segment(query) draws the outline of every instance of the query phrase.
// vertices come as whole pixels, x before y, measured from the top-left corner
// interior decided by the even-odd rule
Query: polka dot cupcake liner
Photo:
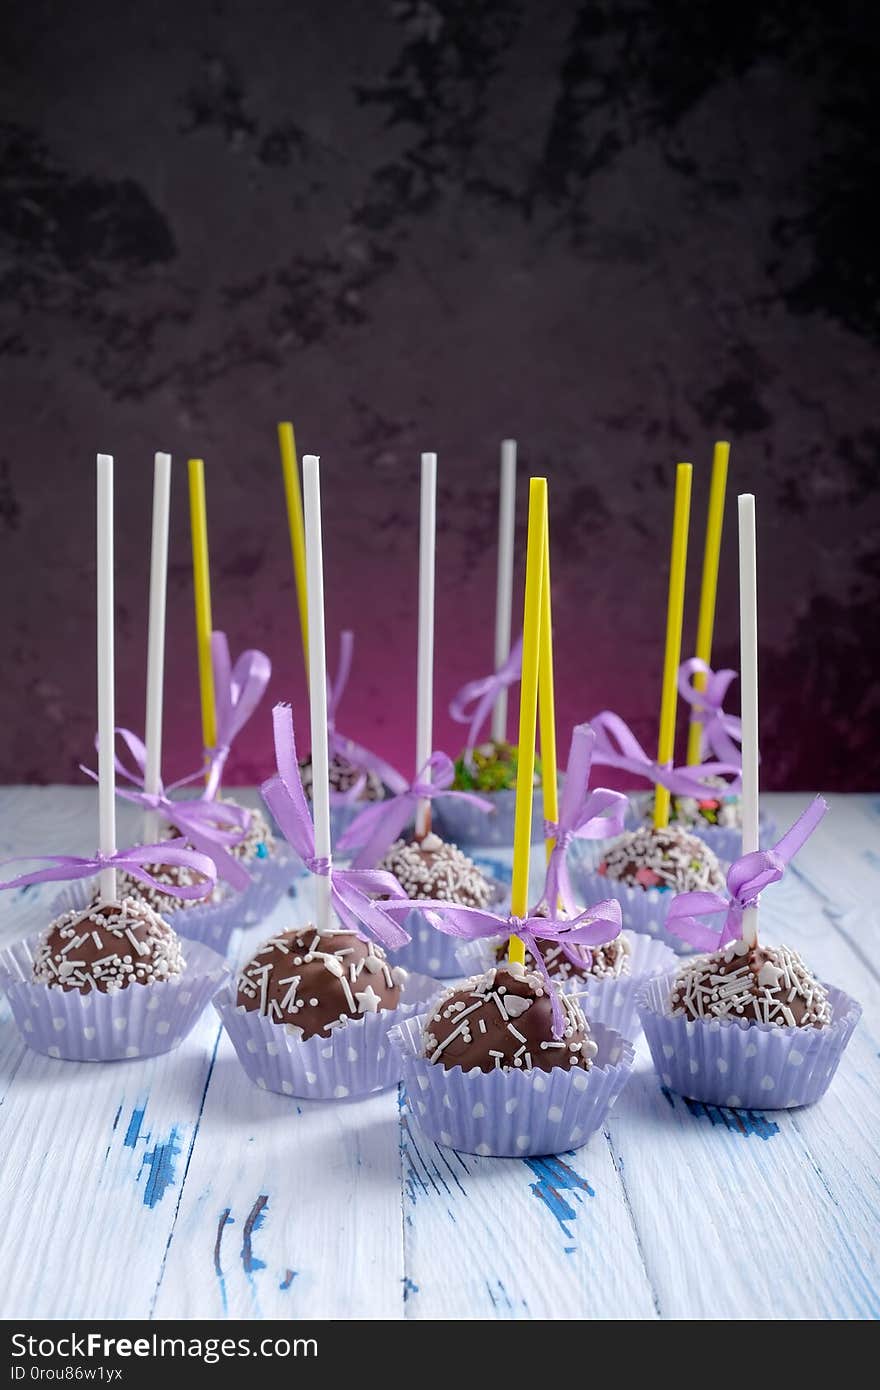
[[[469,967],[463,969],[460,958],[462,940],[434,928],[420,909],[413,909],[402,922],[403,927],[410,934],[411,940],[404,946],[389,953],[395,965],[441,980],[459,978],[462,974],[473,973]],[[511,885],[492,879],[493,895],[491,906],[501,906],[509,897]]]
[[[404,919],[402,926],[410,934],[411,940],[404,946],[389,953],[392,963],[438,980],[458,978],[462,973],[458,952],[460,940],[438,930],[430,924],[421,910],[413,909]]]
[[[330,1037],[313,1037],[305,1040],[254,1011],[237,1007],[234,985],[229,985],[214,998],[215,1007],[230,1038],[240,1062],[251,1081],[260,1088],[291,1097],[326,1100],[343,1100],[381,1091],[397,1084],[402,1074],[401,1060],[389,1041],[390,1030],[424,1008],[438,992],[436,981],[411,973],[403,989],[403,1003],[395,1010],[378,1010],[334,1030]]]
[[[840,990],[827,986],[832,1008],[832,1024],[825,1028],[789,1028],[734,1019],[692,1020],[669,1013],[670,994],[676,975],[674,971],[649,981],[639,992],[637,1005],[654,1064],[664,1086],[694,1101],[736,1109],[786,1109],[811,1104],[820,1099],[827,1090],[861,1014],[861,1005]]]
[[[513,845],[515,802],[515,789],[478,794],[491,803],[494,809],[490,812],[485,812],[466,802],[440,796],[432,802],[432,824],[437,833],[445,840],[465,849],[499,847],[509,848]],[[532,843],[539,843],[543,837],[543,806],[541,788],[536,788],[533,801],[532,830]]]
[[[177,1048],[230,973],[222,957],[202,943],[184,942],[185,969],[179,976],[147,985],[133,984],[115,993],[64,991],[33,980],[33,963],[42,935],[38,934],[0,952],[0,986],[6,994],[17,1026],[26,1044],[39,1053],[62,1060],[106,1062],[153,1057]]]
[[[616,1032],[599,1023],[590,1029],[599,1048],[590,1070],[498,1070],[488,1073],[444,1067],[428,1062],[423,1053],[422,1036],[428,1015],[407,1020],[391,1031],[390,1038],[401,1059],[408,1106],[424,1133],[436,1143],[481,1156],[520,1157],[557,1154],[581,1147],[602,1125],[631,1073],[634,1056],[633,1047]]]
[[[617,900],[621,906],[624,926],[632,932],[647,935],[661,942],[677,955],[692,955],[695,950],[665,926],[666,916],[675,894],[670,890],[661,891],[656,888],[633,887],[601,875],[588,865],[588,861],[572,853],[569,862],[569,872],[575,894],[582,902],[593,903],[609,898]],[[599,852],[596,863],[602,858]]]
[[[566,991],[577,993],[590,1024],[598,1022],[614,1030],[629,1041],[635,1041],[642,1030],[636,1003],[637,995],[648,978],[671,970],[675,964],[675,955],[665,944],[648,936],[627,931],[623,933],[630,945],[630,973],[616,978],[579,978],[562,985]],[[495,952],[503,938],[498,938],[460,943],[458,953],[460,968],[465,975],[482,973],[496,963]]]
[[[247,867],[253,878],[247,889],[235,893],[223,884],[219,900],[161,913],[162,917],[175,932],[186,940],[200,942],[224,954],[235,929],[257,926],[268,917],[302,871],[301,861],[286,843],[278,842],[271,856],[264,860],[255,860]],[[97,882],[80,880],[65,886],[53,901],[51,912],[55,915],[85,907],[96,891]]]

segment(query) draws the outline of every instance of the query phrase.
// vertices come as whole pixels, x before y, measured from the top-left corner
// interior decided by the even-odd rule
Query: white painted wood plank
[[[5,1155],[0,1178],[0,1267],[3,1271],[0,1313],[4,1318],[119,1318],[147,1316],[160,1273],[198,1117],[218,1023],[206,1014],[178,1051],[154,1060],[103,1065],[58,1062],[25,1050],[0,1109],[0,1147]]]
[[[604,1132],[596,1134],[584,1149],[560,1157],[496,1160],[461,1154],[428,1141],[410,1116],[404,1116],[401,1157],[403,1166],[407,1317],[423,1319],[462,1318],[474,1319],[653,1318],[657,1316],[652,1288],[642,1259],[632,1219]]]
[[[349,1103],[302,1102],[264,1092],[250,1083],[223,1033],[154,1310],[155,1318],[359,1317],[389,1319],[403,1316],[404,1277],[397,1090]],[[278,909],[260,936],[314,919],[308,892]]]
[[[342,1104],[290,1100],[258,1090],[245,1076],[224,1033],[153,1314],[158,1318],[296,1318],[395,1318],[403,1315],[403,1268],[396,1090],[360,1101]]]

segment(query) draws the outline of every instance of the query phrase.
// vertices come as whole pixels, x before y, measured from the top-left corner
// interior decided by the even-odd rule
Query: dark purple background
[[[408,765],[414,737],[416,525],[419,450],[440,452],[437,636],[437,742],[455,751],[461,739],[444,710],[457,685],[490,664],[498,440],[518,437],[523,467],[550,477],[560,735],[604,705],[620,710],[647,741],[655,738],[673,466],[682,457],[697,466],[686,648],[692,647],[712,439],[732,438],[732,488],[758,494],[764,774],[767,786],[861,788],[880,784],[876,729],[880,691],[872,648],[878,600],[878,232],[873,216],[880,143],[873,99],[880,62],[870,4],[520,3],[177,3],[64,5],[32,2],[5,8],[2,72],[0,516],[5,672],[0,694],[0,779],[72,780],[94,732],[93,454],[100,448],[117,456],[119,721],[142,727],[152,450],[171,449],[176,461],[168,649],[166,772],[192,767],[199,745],[185,477],[187,455],[206,457],[215,618],[234,645],[261,644],[276,663],[271,696],[291,698],[305,725],[301,663],[275,434],[278,417],[294,417],[301,449],[323,454],[329,632],[353,625],[359,646],[342,726]],[[734,497],[730,496],[718,614],[716,661],[737,664]],[[269,770],[267,707],[237,746],[230,779],[254,782]]]

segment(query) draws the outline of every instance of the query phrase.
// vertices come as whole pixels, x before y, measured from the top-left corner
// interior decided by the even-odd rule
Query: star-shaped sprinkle
[[[355,995],[358,1005],[358,1011],[361,1013],[372,1013],[378,1011],[380,1004],[380,997],[369,984],[366,989],[362,991],[356,991]]]

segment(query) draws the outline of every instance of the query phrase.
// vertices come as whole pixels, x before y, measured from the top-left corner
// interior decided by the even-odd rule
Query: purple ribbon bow
[[[723,711],[723,702],[730,684],[737,678],[738,672],[725,668],[716,672],[702,659],[694,657],[681,664],[678,675],[678,688],[681,696],[693,709],[692,719],[702,725],[701,759],[709,750],[717,759],[741,766],[741,750],[742,732],[741,719]],[[692,677],[698,672],[707,676],[706,689],[701,691],[694,687]]]
[[[219,630],[211,633],[211,650],[216,718],[216,745],[205,753],[208,770],[204,799],[212,800],[217,796],[225,765],[234,739],[251,717],[264,694],[271,675],[271,662],[267,655],[254,649],[243,651],[232,667],[227,637]]]
[[[421,909],[433,926],[449,935],[466,940],[475,940],[500,935],[516,935],[525,943],[544,979],[551,1002],[554,1038],[562,1035],[563,1017],[556,987],[550,977],[537,944],[537,938],[549,940],[566,947],[577,945],[589,947],[604,944],[618,936],[621,929],[621,906],[616,900],[604,900],[568,919],[557,919],[529,916],[524,918],[496,914],[491,911],[431,900],[409,902],[408,907]],[[394,914],[403,910],[403,904],[391,903],[388,910]],[[584,957],[571,956],[580,966]]]
[[[704,799],[710,790],[701,779],[713,776],[731,776],[731,789],[738,787],[741,771],[741,762],[727,763],[716,761],[703,763],[697,768],[674,768],[671,763],[662,764],[650,758],[638,741],[632,730],[621,717],[610,711],[603,711],[589,721],[596,735],[593,760],[596,764],[614,767],[631,773],[652,783],[664,786],[673,794]]]
[[[455,774],[454,765],[448,755],[436,750],[419,770],[413,783],[389,799],[369,805],[354,819],[338,841],[340,850],[359,849],[352,862],[355,868],[368,868],[379,862],[389,848],[400,836],[411,819],[420,800],[443,796],[463,800],[488,813],[494,809],[490,801],[473,793],[449,790]],[[428,774],[431,780],[424,780]]]
[[[142,740],[132,731],[118,726],[114,732],[122,739],[134,761],[135,769],[126,766],[117,754],[114,760],[117,775],[132,783],[131,787],[116,787],[117,795],[122,799],[158,813],[198,850],[212,859],[221,878],[238,891],[243,891],[252,880],[244,865],[227,852],[228,847],[240,842],[247,832],[250,818],[246,809],[218,801],[210,801],[200,798],[173,800],[168,794],[202,776],[200,771],[183,778],[166,788],[160,783],[157,793],[148,793],[145,788],[146,748]],[[79,769],[96,782],[98,774],[81,764]]]
[[[578,910],[567,866],[567,851],[573,839],[602,839],[622,833],[628,802],[624,794],[605,788],[588,789],[596,734],[589,724],[581,724],[573,729],[567,768],[561,798],[558,823],[544,821],[545,836],[556,840],[549,858],[542,900],[554,915],[559,901],[570,915]]]
[[[449,713],[452,719],[460,723],[469,723],[466,744],[468,755],[477,744],[480,730],[493,709],[502,690],[511,686],[519,680],[521,675],[523,642],[521,636],[513,646],[507,659],[499,669],[491,675],[468,682],[459,690],[450,704]]]
[[[388,903],[374,900],[379,896],[409,901],[394,875],[386,872],[335,868],[330,857],[316,858],[314,826],[298,767],[291,707],[287,705],[276,705],[273,710],[273,725],[278,774],[262,785],[262,795],[285,837],[297,852],[310,873],[330,880],[331,903],[338,918],[347,929],[361,935],[365,934],[388,950],[398,948],[410,940],[409,934],[388,914]]]
[[[212,859],[199,852],[171,842],[130,847],[106,856],[100,852],[92,859],[67,855],[23,856],[3,861],[3,865],[27,860],[46,864],[50,867],[25,873],[0,883],[0,889],[12,889],[42,882],[76,880],[91,877],[109,868],[125,871],[164,894],[186,899],[204,898],[215,884],[217,875]],[[206,882],[199,884],[165,884],[154,878],[146,869],[147,864],[190,867],[203,876]]]
[[[744,909],[757,905],[760,893],[768,886],[782,879],[787,865],[818,826],[828,808],[824,798],[818,796],[771,850],[748,853],[732,863],[727,876],[728,899],[716,892],[702,891],[678,894],[671,903],[666,920],[667,926],[683,940],[701,950],[712,951],[720,949],[731,941],[740,939]],[[711,917],[723,912],[726,916],[719,930],[700,923],[699,917]]]
[[[354,803],[360,799],[369,773],[373,772],[394,794],[403,791],[406,786],[405,780],[399,772],[377,754],[338,732],[336,725],[336,714],[350,675],[353,656],[354,634],[349,629],[340,633],[339,659],[335,679],[328,679],[328,693],[327,702],[329,750],[331,758],[335,755],[346,759],[360,774],[354,784],[346,792],[330,791],[331,803],[341,805]]]

